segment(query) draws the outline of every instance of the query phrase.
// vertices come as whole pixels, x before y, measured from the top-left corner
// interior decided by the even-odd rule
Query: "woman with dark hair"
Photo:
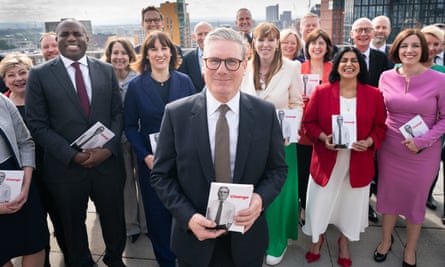
[[[245,93],[251,94],[274,104],[275,108],[279,110],[286,109],[296,110],[298,123],[301,121],[303,102],[302,104],[301,95],[302,86],[300,74],[300,61],[291,61],[282,56],[282,50],[280,44],[280,30],[272,23],[261,23],[254,29],[252,59],[249,63],[245,74],[241,88]],[[277,198],[271,204],[266,210],[266,214],[269,230],[269,245],[267,251],[266,264],[271,265],[279,264],[283,258],[287,248],[288,243],[288,239],[296,240],[298,236],[298,184],[296,150],[296,146],[294,142],[287,145],[283,142],[285,149],[286,162],[288,165],[288,174],[286,182]],[[296,125],[295,136],[300,125]]]
[[[406,29],[399,33],[395,39],[388,55],[392,61],[400,66],[383,73],[380,78],[379,87],[384,97],[387,110],[387,116],[386,123],[388,127],[387,137],[383,143],[377,154],[379,172],[379,178],[377,200],[377,211],[383,214],[382,229],[382,239],[374,252],[374,261],[381,262],[385,260],[393,242],[392,233],[399,215],[404,215],[406,222],[407,239],[403,256],[403,266],[416,266],[416,248],[425,214],[426,206],[429,190],[439,169],[442,144],[441,137],[445,131],[445,75],[424,65],[429,59],[427,42],[423,33],[416,29]],[[416,115],[420,115],[429,129],[426,134],[412,138],[404,138],[399,129],[402,126]]]
[[[329,83],[322,84],[316,88],[309,101],[303,119],[303,125],[306,135],[313,141],[313,151],[310,170],[311,178],[308,185],[307,196],[306,222],[302,229],[305,234],[312,236],[312,246],[305,256],[309,263],[319,260],[321,247],[324,240],[324,234],[329,224],[333,224],[340,230],[341,234],[338,240],[338,264],[343,267],[349,267],[352,263],[349,251],[349,241],[359,241],[361,232],[368,226],[368,208],[370,183],[374,175],[374,153],[383,140],[386,132],[385,117],[385,109],[382,96],[378,89],[366,84],[368,74],[366,64],[361,54],[356,48],[346,47],[337,54],[329,78]],[[343,123],[354,123],[356,127],[356,140],[352,145],[351,149],[337,149],[333,143],[332,129],[333,125],[333,116],[340,115],[355,119]]]
[[[317,74],[321,83],[327,83],[332,67],[332,58],[333,44],[328,34],[324,31],[320,29],[314,29],[307,37],[305,51],[307,51],[306,61],[301,66],[301,74]],[[309,178],[310,162],[312,155],[312,143],[310,139],[304,135],[302,129],[300,129],[300,138],[297,144],[298,176],[298,184],[300,203],[300,225],[303,226],[305,222],[305,215],[307,188]],[[305,90],[303,90],[303,101],[306,105],[311,95]]]
[[[196,90],[188,76],[175,70],[181,61],[173,43],[166,33],[155,31],[149,34],[141,46],[141,57],[135,62],[134,66],[141,74],[130,82],[125,100],[124,113],[125,134],[136,152],[138,163],[139,179],[147,224],[148,234],[152,242],[155,255],[160,267],[176,267],[175,256],[170,249],[171,215],[161,202],[150,184],[150,175],[153,167],[154,151],[150,142],[150,134],[158,133],[166,104],[180,98],[194,94]]]
[[[140,192],[140,188],[138,180],[137,163],[136,155],[124,132],[123,132],[121,143],[123,160],[125,169],[124,202],[124,209],[127,235],[130,239],[132,243],[136,242],[140,234],[147,233],[147,229],[144,210]],[[111,63],[116,74],[118,81],[123,104],[124,104],[126,94],[130,81],[138,75],[135,71],[131,69],[130,65],[136,61],[136,54],[132,45],[126,38],[118,37],[112,37],[107,43],[103,59],[105,62]]]

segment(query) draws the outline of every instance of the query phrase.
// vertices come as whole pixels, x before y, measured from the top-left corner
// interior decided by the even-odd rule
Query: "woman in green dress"
[[[267,252],[266,263],[271,266],[280,263],[284,256],[289,238],[296,240],[298,232],[298,184],[296,150],[297,133],[300,125],[303,105],[301,94],[302,86],[300,75],[301,66],[299,62],[283,58],[280,45],[280,31],[273,23],[261,23],[254,30],[252,58],[248,65],[241,88],[245,92],[259,97],[274,104],[277,110],[283,110],[293,114],[291,121],[295,121],[290,127],[290,144],[287,140],[288,127],[282,121],[285,151],[288,168],[288,177],[279,195],[268,208],[266,212],[269,230],[269,246]]]

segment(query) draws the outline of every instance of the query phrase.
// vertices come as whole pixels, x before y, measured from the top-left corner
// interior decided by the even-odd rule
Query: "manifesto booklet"
[[[352,144],[357,141],[356,117],[354,113],[346,113],[344,114],[332,115],[332,140],[335,148],[342,149],[348,149],[352,148]]]
[[[303,94],[309,97],[310,97],[313,92],[315,89],[320,83],[320,75],[318,74],[301,74],[301,76],[303,87]]]
[[[153,133],[149,134],[149,140],[152,150],[152,154],[154,155],[156,150],[159,136],[159,132],[155,132],[157,133]]]
[[[428,127],[420,115],[417,115],[404,124],[399,128],[400,133],[401,132],[405,139],[407,139],[417,137],[423,135],[428,132],[429,128]]]
[[[209,194],[206,216],[207,219],[215,221],[217,225],[214,229],[225,229],[229,231],[240,232],[244,232],[244,226],[234,224],[234,216],[241,210],[246,209],[249,207],[253,191],[253,184],[242,184],[222,183],[212,182]]]
[[[299,137],[298,132],[298,128],[301,123],[301,117],[300,110],[296,109],[277,109],[276,111],[280,127],[283,137],[285,145],[289,145],[290,143],[294,143],[298,142]]]
[[[90,149],[100,147],[100,148],[115,136],[113,132],[100,122],[98,121],[74,141],[71,145],[74,149],[81,150]]]
[[[24,175],[24,171],[20,170],[0,170],[0,203],[4,203],[9,202],[17,198],[21,191]]]

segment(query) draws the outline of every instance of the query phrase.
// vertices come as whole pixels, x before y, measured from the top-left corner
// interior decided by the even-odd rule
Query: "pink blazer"
[[[374,176],[374,155],[375,151],[380,145],[384,139],[387,128],[385,124],[386,114],[386,110],[381,92],[377,88],[367,85],[358,83],[357,92],[357,108],[356,112],[357,122],[357,140],[365,139],[371,136],[375,144],[364,152],[358,152],[351,149],[350,168],[350,183],[353,188],[367,186],[372,180]],[[328,150],[323,143],[318,138],[322,132],[328,135],[332,134],[331,114],[339,114],[340,110],[339,81],[332,84],[328,83],[318,86],[312,95],[307,105],[303,119],[303,125],[305,134],[314,141],[310,172],[317,185],[325,186],[328,182],[335,164],[337,155],[337,151]]]

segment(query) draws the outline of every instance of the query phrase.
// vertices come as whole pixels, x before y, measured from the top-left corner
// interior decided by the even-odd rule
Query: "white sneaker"
[[[285,251],[286,253],[287,248],[286,247],[282,254],[278,257],[273,256],[269,255],[266,256],[266,264],[269,265],[276,265],[280,263],[284,257]]]

